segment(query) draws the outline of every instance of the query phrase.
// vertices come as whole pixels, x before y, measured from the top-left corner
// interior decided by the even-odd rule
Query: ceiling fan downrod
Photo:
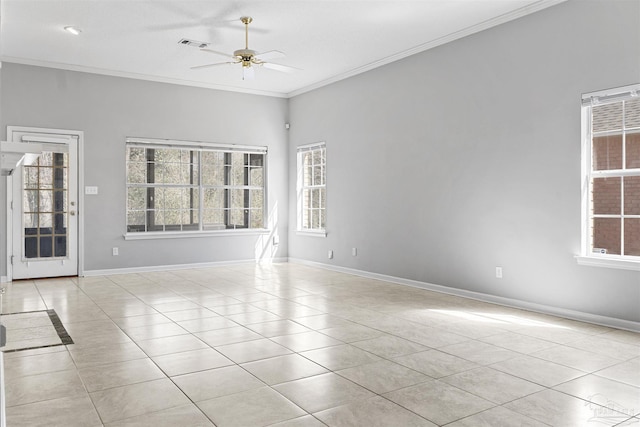
[[[245,49],[234,52],[234,55],[239,58],[242,63],[242,67],[251,67],[251,63],[254,56],[255,52],[249,49],[248,44],[248,26],[253,21],[252,17],[244,16],[240,18],[241,22],[245,25]]]
[[[248,49],[248,26],[252,21],[252,17],[241,17],[241,23],[242,21],[245,25],[245,49]]]

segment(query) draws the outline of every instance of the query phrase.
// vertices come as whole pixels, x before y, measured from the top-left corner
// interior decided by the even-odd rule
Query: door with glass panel
[[[12,175],[12,250],[11,255],[12,279],[21,279],[78,275],[77,156],[79,135],[38,131],[18,130],[9,128],[8,136],[11,140],[42,145],[44,150],[34,163],[16,168]]]

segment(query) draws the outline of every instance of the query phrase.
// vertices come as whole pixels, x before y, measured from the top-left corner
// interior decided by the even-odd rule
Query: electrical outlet
[[[352,248],[352,256],[357,256],[357,248],[353,247],[355,248]]]
[[[496,278],[501,279],[503,278],[503,268],[498,266],[495,270]]]
[[[333,257],[333,250],[329,250],[328,253],[328,259],[332,259]]]
[[[119,248],[117,247],[113,247],[112,250],[112,255],[114,256],[118,256],[119,254]]]
[[[98,187],[96,186],[85,186],[85,194],[88,195],[97,195],[98,193]]]

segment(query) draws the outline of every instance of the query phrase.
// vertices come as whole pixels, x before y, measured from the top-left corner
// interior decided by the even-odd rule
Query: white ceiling
[[[251,1],[239,0],[0,0],[0,57],[2,61],[45,66],[283,97],[292,96],[376,67],[559,3],[564,0],[258,0]],[[197,48],[177,44],[183,38],[210,43],[209,49],[230,53],[244,47],[244,26],[238,19],[242,16],[251,16],[254,20],[249,29],[249,47],[259,52],[281,50],[287,57],[272,61],[301,69],[292,75],[263,68],[256,69],[256,80],[243,82],[240,64],[192,70],[192,66],[225,61],[224,57],[201,51]],[[83,30],[79,36],[73,36],[62,29],[70,24]]]

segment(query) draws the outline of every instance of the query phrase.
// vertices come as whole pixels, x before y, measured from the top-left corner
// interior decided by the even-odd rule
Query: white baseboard
[[[195,269],[216,267],[229,266],[241,264],[269,264],[274,263],[287,262],[288,258],[274,258],[267,260],[243,260],[197,263],[183,264],[150,266],[123,268],[95,270],[85,270],[82,275],[83,277],[96,276],[103,276],[152,272],[156,272],[174,270]]]
[[[389,282],[467,298],[514,308],[518,308],[540,313],[553,315],[565,318],[614,328],[640,332],[640,322],[631,321],[561,308],[528,302],[515,299],[502,297],[476,292],[402,278],[375,273],[344,267],[293,258],[288,258],[289,262],[316,267],[373,279],[381,280]]]

